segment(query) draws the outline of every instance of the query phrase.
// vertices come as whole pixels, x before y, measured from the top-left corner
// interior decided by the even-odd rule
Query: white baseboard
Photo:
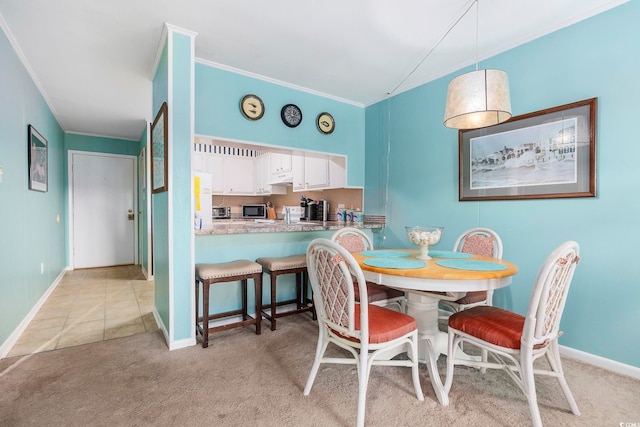
[[[162,332],[166,343],[170,351],[188,347],[196,345],[197,343],[195,336],[185,339],[179,341],[171,342],[170,337],[168,331],[155,307],[154,306],[153,312],[154,318],[159,328]]]
[[[150,275],[141,263],[140,267],[141,266],[142,273],[143,273],[147,281],[149,281],[153,280],[153,276]]]
[[[68,267],[63,269],[46,291],[10,335],[0,347],[0,359],[5,358],[6,356],[13,347],[24,332],[30,323],[35,317],[40,309],[41,308],[60,282],[66,272],[71,269]]]
[[[559,350],[562,355],[605,369],[619,374],[628,376],[640,380],[640,367],[637,367],[601,357],[565,346],[560,345]]]

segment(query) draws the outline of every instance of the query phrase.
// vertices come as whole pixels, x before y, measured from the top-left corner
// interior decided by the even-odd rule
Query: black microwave
[[[267,218],[267,213],[266,204],[253,204],[251,205],[242,205],[242,214],[243,218],[247,219],[262,218]]]

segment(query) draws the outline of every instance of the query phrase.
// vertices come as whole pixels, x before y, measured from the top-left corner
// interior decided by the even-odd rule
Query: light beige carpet
[[[198,346],[169,352],[160,331],[27,356],[0,360],[0,426],[302,426],[355,426],[357,395],[357,380],[354,366],[326,366],[321,368],[310,396],[304,397],[302,393],[313,359],[317,336],[317,324],[305,315],[279,319],[277,332],[264,327],[262,335],[256,336],[251,328],[224,331],[211,337],[209,349]],[[473,369],[458,367],[450,396],[451,406],[443,407],[436,401],[425,366],[420,369],[425,402],[418,401],[413,393],[409,368],[373,367],[369,384],[366,426],[530,426],[529,410],[523,394],[502,371],[490,371],[483,375]],[[546,426],[618,426],[622,423],[640,423],[640,381],[618,375],[569,359],[563,359],[567,379],[582,413],[578,418],[571,413],[555,379],[541,378],[537,383],[542,419]]]

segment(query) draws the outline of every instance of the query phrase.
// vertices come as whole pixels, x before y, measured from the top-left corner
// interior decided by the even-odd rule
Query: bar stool
[[[262,265],[249,260],[237,260],[231,262],[212,264],[196,264],[195,271],[196,324],[196,334],[200,333],[203,337],[202,348],[208,347],[209,335],[215,332],[248,325],[255,324],[257,336],[261,333],[262,289]],[[242,309],[234,310],[211,315],[209,311],[209,295],[211,286],[217,283],[230,282],[241,281],[242,293]],[[249,316],[247,308],[247,279],[253,279],[255,291],[255,317]],[[238,315],[242,315],[242,320],[209,328],[209,321]],[[198,309],[199,301],[199,286],[201,282],[203,289],[202,296],[203,314],[200,318]],[[202,328],[198,325],[202,320]]]
[[[271,299],[270,308],[269,312],[263,309],[262,313],[266,319],[270,321],[271,326],[271,330],[276,330],[276,319],[285,316],[306,312],[312,312],[313,319],[315,320],[316,316],[312,298],[308,296],[308,277],[306,263],[306,254],[281,257],[265,257],[259,258],[255,261],[261,265],[264,273],[269,275],[270,279],[269,283]],[[277,277],[286,274],[296,274],[296,298],[283,301],[277,302],[276,297]],[[296,303],[296,308],[278,313],[277,307]]]

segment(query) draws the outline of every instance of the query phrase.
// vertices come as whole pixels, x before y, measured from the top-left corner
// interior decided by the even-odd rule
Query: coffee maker
[[[303,215],[300,219],[303,221],[321,221],[326,222],[328,219],[329,205],[327,200],[314,200],[306,197],[302,194],[301,201],[301,206],[304,211]]]
[[[313,202],[311,210],[310,220],[315,221],[321,221],[326,222],[328,219],[329,206],[327,200],[317,200]]]
[[[310,214],[311,209],[311,205],[310,205],[313,201],[313,199],[308,198],[303,194],[302,193],[300,205],[303,211],[301,216],[300,219],[302,221],[308,221],[310,220],[311,212]]]

